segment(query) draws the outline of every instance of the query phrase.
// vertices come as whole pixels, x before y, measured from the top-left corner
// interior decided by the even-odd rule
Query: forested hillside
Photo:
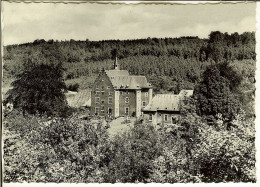
[[[4,47],[4,57],[5,63],[4,68],[6,77],[14,75],[21,69],[21,65],[26,62],[39,63],[46,63],[56,61],[63,62],[67,70],[67,79],[79,77],[85,75],[89,75],[97,73],[101,67],[111,68],[112,50],[117,49],[117,55],[123,65],[122,68],[128,69],[131,73],[136,74],[145,73],[164,76],[179,75],[183,78],[183,73],[175,70],[180,70],[179,63],[188,66],[196,61],[192,68],[187,70],[197,73],[196,69],[200,69],[200,65],[213,60],[217,62],[225,60],[240,60],[251,59],[255,60],[255,33],[244,33],[240,35],[236,33],[230,34],[217,32],[213,32],[209,35],[209,39],[200,39],[196,37],[166,38],[153,38],[119,41],[121,40],[95,41],[79,41],[69,40],[71,41],[36,40],[31,43],[16,45],[12,45]]]
[[[255,32],[246,32],[242,34],[235,33],[229,34],[216,31],[210,33],[208,39],[201,39],[197,37],[163,38],[153,38],[130,40],[85,41],[77,41],[73,40],[67,41],[56,41],[52,40],[46,41],[42,39],[36,40],[34,42],[17,45],[4,46],[4,81],[14,78],[17,74],[23,70],[24,64],[58,63],[62,63],[65,69],[65,73],[64,77],[67,82],[72,79],[77,80],[80,84],[80,89],[84,89],[85,84],[89,87],[101,68],[110,69],[113,67],[113,52],[116,48],[121,68],[127,70],[132,74],[141,75],[145,75],[152,84],[155,92],[164,92],[173,91],[177,92],[181,89],[193,89],[195,84],[199,81],[202,73],[208,65],[228,61],[230,65],[235,67],[244,78],[241,90],[245,92],[254,90],[254,82],[255,60],[256,56],[255,49]],[[88,81],[88,85],[83,83]]]

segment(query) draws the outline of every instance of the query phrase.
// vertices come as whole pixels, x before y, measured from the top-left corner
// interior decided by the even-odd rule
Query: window
[[[99,93],[99,91],[96,91],[95,94],[98,95]]]
[[[112,112],[112,108],[108,107],[108,114],[110,114],[111,116]]]
[[[124,92],[120,91],[120,95],[123,95],[123,93]]]
[[[143,107],[147,106],[146,105],[146,102],[144,100],[143,102]]]
[[[151,114],[149,114],[149,121],[152,121],[153,115]]]
[[[112,104],[112,97],[109,97],[108,100],[108,104]]]
[[[129,107],[125,107],[125,114],[128,115],[129,115]]]
[[[129,93],[127,90],[126,92],[127,96]]]
[[[164,116],[164,121],[167,122],[168,120],[168,115],[166,113]]]
[[[125,103],[129,103],[129,98],[127,96],[125,99]]]
[[[112,94],[112,92],[109,92],[110,97]]]
[[[104,105],[102,105],[101,108],[101,113],[104,113]]]
[[[148,93],[146,91],[145,96],[146,97],[148,97]]]
[[[99,103],[100,102],[100,98],[98,97],[95,98],[96,103]]]
[[[104,81],[104,78],[102,78],[102,81]]]
[[[172,124],[176,124],[177,122],[177,121],[176,117],[172,117]]]
[[[97,106],[95,109],[95,114],[98,115],[99,113],[99,108]]]
[[[104,104],[105,102],[105,100],[101,100],[101,103]]]
[[[96,85],[96,89],[99,89],[99,85]]]
[[[107,89],[110,89],[110,86],[107,86]]]
[[[102,91],[101,94],[104,95],[104,91]]]
[[[102,86],[101,89],[104,90],[104,86]]]

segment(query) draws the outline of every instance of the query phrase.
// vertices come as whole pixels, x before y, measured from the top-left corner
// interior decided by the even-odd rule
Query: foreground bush
[[[27,116],[26,119],[21,115],[16,114],[15,116],[6,116],[4,123],[4,182],[11,182],[86,182],[91,181],[94,176],[96,181],[100,180],[102,183],[102,178],[98,179],[99,168],[106,162],[108,145],[106,132],[100,124],[95,125],[95,126],[74,118],[64,119],[58,118],[47,120],[41,117],[31,116]]]
[[[223,118],[219,114],[215,124],[208,125],[201,117],[196,114],[195,106],[190,104],[182,111],[183,117],[176,125],[165,125],[158,128],[148,124],[137,124],[129,130],[110,139],[101,123],[92,123],[80,120],[75,116],[67,119],[57,118],[48,119],[41,116],[31,115],[24,116],[15,110],[6,116],[4,122],[4,182],[82,182],[86,183],[95,182],[105,182],[109,183],[120,182],[145,182],[173,183],[180,182],[255,182],[255,132],[253,119],[246,119],[244,113],[237,114],[231,125],[223,122]]]

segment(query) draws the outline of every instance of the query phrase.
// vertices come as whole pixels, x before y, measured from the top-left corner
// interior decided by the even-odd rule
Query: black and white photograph
[[[257,59],[256,48],[257,2],[189,2],[169,3],[149,2],[58,2],[20,2],[2,1],[2,79],[2,152],[3,184],[34,183],[204,183],[257,183],[256,160],[256,63]]]

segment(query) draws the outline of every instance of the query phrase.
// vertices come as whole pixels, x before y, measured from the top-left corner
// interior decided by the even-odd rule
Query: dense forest
[[[4,74],[4,83],[9,84],[8,80],[13,80],[24,68],[31,64],[40,64],[61,63],[65,71],[64,75],[65,83],[76,82],[80,85],[79,89],[84,89],[91,86],[101,68],[110,69],[113,67],[113,50],[116,49],[121,69],[127,69],[131,74],[140,75],[145,75],[152,84],[155,92],[173,92],[177,93],[182,89],[194,89],[194,86],[201,80],[201,75],[207,66],[218,63],[227,62],[244,78],[239,89],[241,93],[240,95],[247,113],[253,114],[251,105],[253,101],[254,91],[255,59],[256,59],[255,46],[255,32],[246,32],[241,34],[235,33],[229,34],[216,31],[210,33],[208,39],[201,39],[197,37],[163,38],[153,38],[130,40],[125,40],[89,41],[88,39],[84,41],[77,41],[73,40],[67,41],[59,41],[38,39],[31,43],[6,46],[4,48],[4,64],[3,68]],[[73,87],[72,84],[67,86]]]
[[[230,35],[226,33],[217,32],[213,32],[209,35],[209,39],[201,39],[197,37],[163,38],[153,38],[129,40],[88,41],[79,41],[69,40],[71,41],[35,40],[34,42],[17,45],[4,46],[4,66],[5,76],[9,77],[17,74],[22,68],[22,64],[27,63],[39,63],[62,62],[67,70],[66,73],[66,79],[76,78],[82,76],[88,76],[93,74],[97,74],[102,67],[107,69],[112,68],[112,51],[117,48],[117,55],[120,60],[121,67],[128,70],[133,74],[139,74],[163,76],[174,76],[176,79],[181,78],[193,82],[197,80],[197,74],[203,65],[214,62],[240,60],[255,60],[255,33],[251,33],[247,32],[242,34],[234,33]],[[187,69],[187,72],[184,72],[180,69]]]

